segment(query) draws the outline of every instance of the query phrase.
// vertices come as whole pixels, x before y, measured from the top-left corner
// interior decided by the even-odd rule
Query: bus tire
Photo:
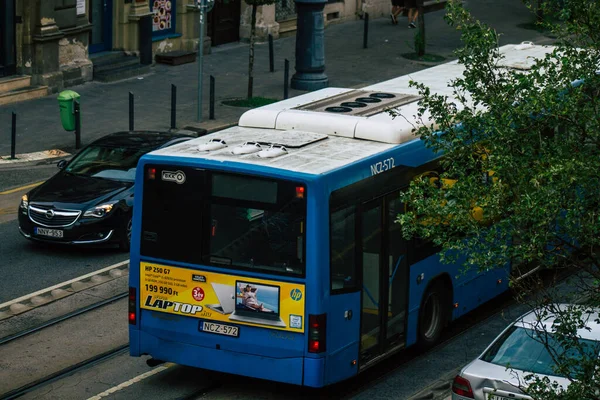
[[[438,279],[431,283],[424,294],[421,302],[421,306],[419,314],[418,337],[418,345],[423,349],[427,349],[437,344],[448,321],[449,299],[449,292],[442,281]]]

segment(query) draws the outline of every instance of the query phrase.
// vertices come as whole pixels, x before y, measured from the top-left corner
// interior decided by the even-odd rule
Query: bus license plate
[[[239,337],[239,327],[235,326],[226,325],[203,321],[201,322],[200,331],[224,335],[235,337]]]
[[[35,234],[40,235],[52,237],[61,238],[63,237],[63,232],[62,230],[50,229],[35,227]]]

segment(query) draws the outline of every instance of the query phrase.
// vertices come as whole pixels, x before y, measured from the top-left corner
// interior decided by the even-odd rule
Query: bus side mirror
[[[59,169],[63,169],[66,166],[67,162],[67,161],[63,159],[64,160],[60,160],[57,164],[57,166]]]

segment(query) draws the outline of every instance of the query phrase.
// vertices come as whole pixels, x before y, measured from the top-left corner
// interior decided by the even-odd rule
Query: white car
[[[452,387],[452,400],[532,400],[521,388],[527,387],[526,376],[532,373],[540,377],[547,376],[551,382],[556,382],[565,389],[572,382],[564,376],[559,376],[555,371],[555,363],[548,348],[554,349],[555,354],[564,354],[559,343],[553,337],[553,324],[557,314],[538,308],[520,317],[503,331],[479,357],[463,368],[455,378]],[[585,312],[582,317],[586,322],[587,327],[576,332],[586,354],[600,354],[600,324],[596,322],[599,317],[598,309],[592,312]],[[553,306],[562,313],[582,306],[561,304]],[[582,354],[577,350],[571,350],[567,357],[579,358]],[[543,345],[543,341],[547,341],[548,346]]]

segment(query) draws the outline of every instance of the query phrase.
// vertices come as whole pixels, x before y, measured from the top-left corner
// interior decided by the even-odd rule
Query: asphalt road
[[[217,400],[252,399],[286,400],[307,399],[345,399],[349,400],[406,399],[416,400],[412,396],[446,374],[463,366],[479,355],[496,336],[515,318],[522,314],[527,308],[523,305],[511,303],[506,298],[495,300],[496,304],[488,304],[488,313],[481,310],[455,322],[451,329],[460,329],[462,324],[468,324],[471,328],[463,331],[427,353],[420,353],[412,349],[397,355],[385,362],[368,370],[360,376],[322,390],[316,390],[244,377],[218,373],[167,363],[151,369],[145,363],[147,356],[133,358],[125,353],[106,360],[26,395],[21,398],[42,400],[61,399],[97,399],[104,398],[160,400],[167,399],[213,399]],[[115,319],[113,314],[106,312],[97,314],[99,319]]]
[[[24,189],[6,194],[0,194],[0,243],[0,269],[1,273],[0,290],[0,303],[2,303],[80,276],[119,262],[128,259],[128,254],[121,252],[115,248],[77,248],[47,245],[30,242],[19,234],[16,211],[21,197],[29,189]],[[17,168],[6,168],[0,169],[0,193],[33,183],[45,180],[57,171],[56,166],[52,164],[39,166],[21,166]]]
[[[509,294],[490,301],[478,309],[453,322],[445,334],[442,344],[423,354],[413,347],[387,360],[356,377],[323,390],[316,390],[226,374],[217,373],[168,363],[152,368],[145,364],[147,356],[131,358],[126,352],[92,366],[26,395],[22,399],[82,399],[95,400],[100,398],[161,400],[166,399],[211,399],[219,400],[250,399],[289,400],[322,398],[326,399],[363,400],[394,399],[417,400],[416,394],[445,378],[448,383],[457,371],[478,356],[505,327],[529,309],[528,305],[512,302]],[[555,296],[557,301],[567,301],[576,290],[578,279],[561,281],[556,287]],[[115,320],[114,310],[107,308],[95,311],[97,322],[102,325]],[[65,357],[70,357],[73,341],[67,341],[63,344]],[[436,398],[447,398],[449,390],[446,386]],[[127,325],[120,322],[115,329],[127,330]],[[70,320],[63,323],[75,326],[79,322]],[[434,398],[425,395],[419,399]],[[54,337],[53,343],[61,342]],[[74,331],[66,326],[65,331]],[[85,346],[83,341],[77,345]]]

